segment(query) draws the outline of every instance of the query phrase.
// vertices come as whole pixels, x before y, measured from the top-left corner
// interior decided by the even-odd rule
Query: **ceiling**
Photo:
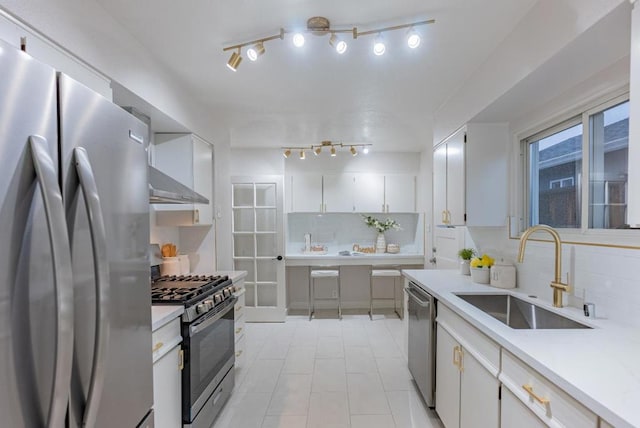
[[[432,143],[432,117],[434,112],[473,72],[511,31],[536,0],[349,0],[194,0],[183,2],[172,0],[96,0],[158,59],[189,93],[209,109],[208,115],[225,130],[232,148],[298,146],[307,146],[325,140],[371,143],[376,151],[420,151]],[[356,25],[360,31],[428,19],[436,19],[436,24],[417,27],[424,40],[417,50],[408,49],[404,40],[405,30],[386,33],[387,53],[380,58],[371,53],[372,36],[350,39],[348,52],[340,57],[328,46],[328,37],[308,36],[305,46],[299,50],[293,47],[289,36],[266,43],[266,53],[253,63],[245,58],[235,74],[225,66],[231,52],[223,52],[222,47],[276,34],[282,26],[288,30],[305,26],[308,17],[327,16],[333,28],[350,28]]]

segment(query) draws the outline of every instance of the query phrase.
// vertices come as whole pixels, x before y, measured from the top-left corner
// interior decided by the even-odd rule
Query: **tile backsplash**
[[[374,246],[377,234],[375,229],[367,227],[360,213],[288,213],[287,218],[287,253],[292,254],[301,252],[304,247],[304,235],[310,232],[312,245],[325,245],[332,254],[344,250],[351,250],[354,243],[364,246]],[[401,226],[402,230],[390,230],[385,232],[386,242],[399,244],[401,253],[424,253],[422,240],[423,232],[423,216],[416,213],[402,213],[398,214],[373,214],[373,216],[381,220],[388,218],[396,220]]]

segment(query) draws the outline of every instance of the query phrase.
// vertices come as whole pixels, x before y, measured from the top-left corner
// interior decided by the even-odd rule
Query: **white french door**
[[[283,226],[283,176],[235,176],[231,178],[232,190],[232,224],[234,269],[248,272],[245,282],[246,292],[245,296],[246,322],[284,322],[286,314],[285,277]]]

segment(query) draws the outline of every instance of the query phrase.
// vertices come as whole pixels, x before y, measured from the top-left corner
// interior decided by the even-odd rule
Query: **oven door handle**
[[[190,327],[189,330],[191,336],[195,335],[202,330],[208,327],[216,321],[218,320],[228,313],[229,311],[234,309],[235,302],[238,300],[235,296],[229,299],[229,303],[227,307],[220,312],[198,324]]]
[[[96,321],[93,357],[88,394],[82,422],[83,426],[94,426],[104,386],[105,365],[110,327],[109,323],[110,293],[110,275],[108,267],[108,261],[106,231],[101,204],[94,173],[86,149],[77,146],[74,150],[76,169],[80,185],[84,195],[85,205],[91,234],[93,255],[93,261],[95,273],[96,311]]]

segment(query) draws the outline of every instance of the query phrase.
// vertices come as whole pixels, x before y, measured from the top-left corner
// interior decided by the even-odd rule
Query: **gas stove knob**
[[[207,311],[212,309],[214,306],[214,304],[213,299],[207,299],[209,300],[205,300],[204,302]]]
[[[232,292],[230,287],[226,288],[225,287],[224,292],[225,296],[229,296],[233,293]]]
[[[219,303],[223,301],[224,300],[224,296],[221,294],[216,294],[214,297],[216,303]]]
[[[205,304],[201,303],[196,306],[196,313],[201,314],[207,311]]]

